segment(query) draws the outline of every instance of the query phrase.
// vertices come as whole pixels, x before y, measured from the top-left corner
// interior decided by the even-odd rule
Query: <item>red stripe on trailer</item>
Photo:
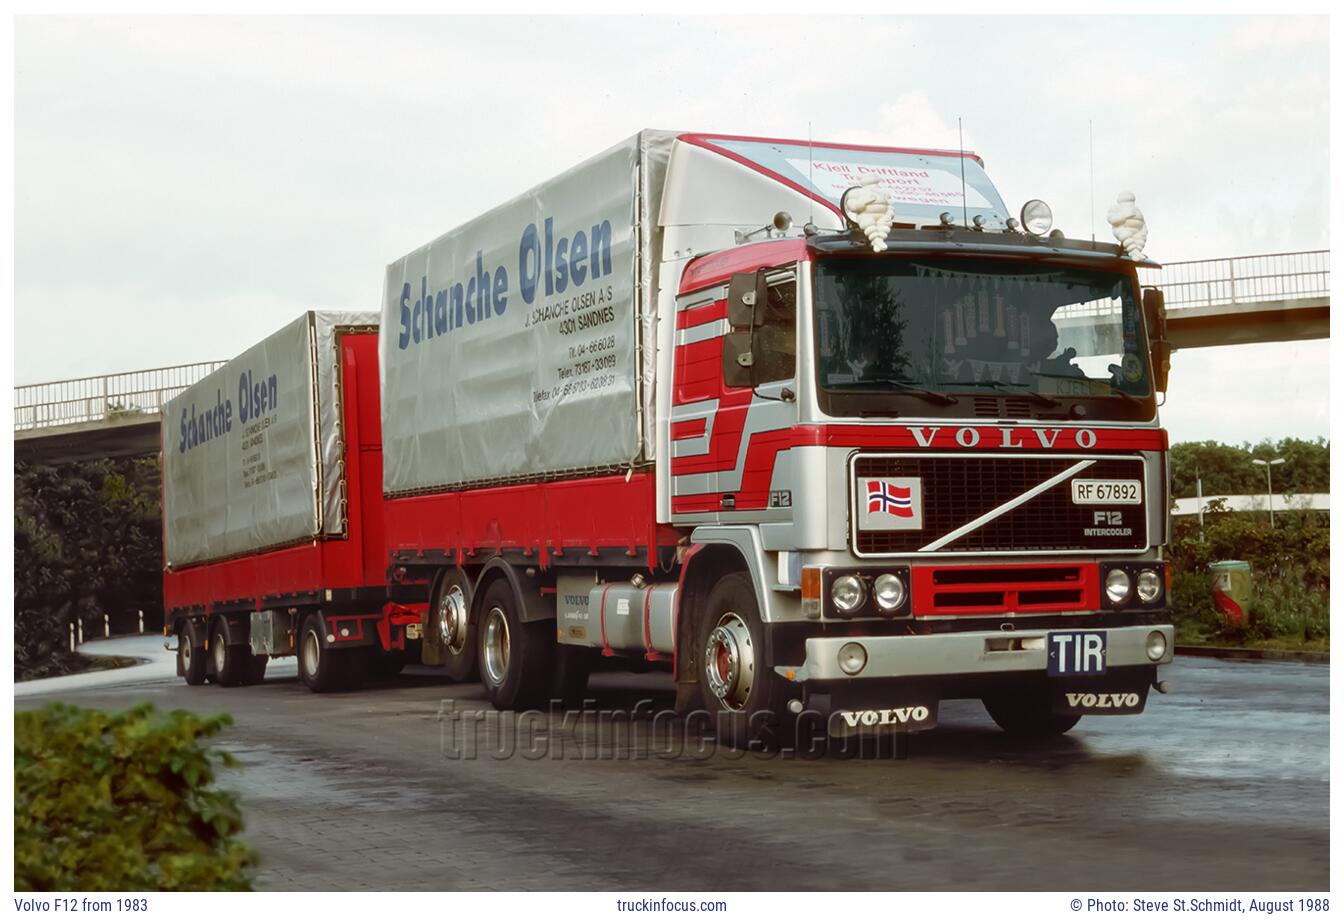
[[[388,499],[384,505],[386,543],[390,551],[423,553],[424,549],[455,550],[463,561],[480,552],[487,557],[502,551],[544,549],[548,557],[564,555],[567,550],[590,552],[597,547],[650,547],[675,546],[680,532],[655,520],[655,479],[651,472],[625,474],[502,486]]]

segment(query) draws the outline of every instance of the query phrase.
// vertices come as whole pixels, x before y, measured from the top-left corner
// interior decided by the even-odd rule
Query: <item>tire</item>
[[[570,709],[582,707],[587,689],[589,678],[600,653],[598,649],[577,646],[558,644],[554,651],[554,663],[551,690],[551,698],[559,701],[562,707]]]
[[[1025,688],[1017,693],[986,697],[982,701],[989,715],[1002,730],[1012,736],[1022,738],[1047,738],[1065,734],[1077,724],[1081,717],[1077,714],[1054,714],[1051,710],[1051,704],[1047,693],[1033,688]]]
[[[511,585],[506,578],[497,578],[487,587],[480,603],[480,626],[477,645],[482,683],[492,704],[499,710],[520,710],[543,705],[552,680],[555,643],[553,637],[554,623],[548,619],[524,624],[519,617],[519,604]]]
[[[188,621],[178,633],[179,646],[177,651],[178,669],[189,686],[198,686],[204,684],[206,677],[206,657],[201,643],[196,641],[198,634],[197,627]]]
[[[247,646],[229,643],[232,637],[227,623],[220,618],[212,628],[209,652],[215,675],[215,681],[218,685],[228,687],[238,686],[244,683],[247,669],[251,656]]]
[[[787,688],[782,680],[766,667],[764,659],[764,634],[754,587],[749,575],[739,572],[723,576],[711,591],[696,627],[696,652],[699,662],[698,680],[703,708],[711,715],[719,741],[736,749],[757,748],[773,750],[793,743],[796,719],[787,712]]]
[[[267,655],[253,655],[249,654],[246,659],[246,664],[244,670],[243,685],[249,686],[260,684],[264,681],[265,674],[269,659]]]
[[[406,654],[400,651],[386,652],[378,648],[369,649],[368,665],[368,676],[375,680],[391,680],[399,675],[407,662]]]
[[[463,573],[455,569],[448,569],[439,581],[431,607],[427,633],[439,644],[442,667],[450,679],[456,682],[473,682],[479,678],[477,624],[472,612],[472,594],[470,582]]]
[[[322,617],[311,613],[303,622],[298,645],[299,675],[302,682],[313,692],[322,693],[343,689],[349,682],[347,650],[329,649],[324,642]]]

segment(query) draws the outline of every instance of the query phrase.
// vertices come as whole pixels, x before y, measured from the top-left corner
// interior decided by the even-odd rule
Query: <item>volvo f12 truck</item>
[[[461,680],[480,678],[495,707],[512,710],[575,697],[597,657],[619,657],[670,670],[680,710],[707,710],[729,744],[785,740],[799,713],[820,713],[832,734],[906,732],[934,727],[942,699],[979,698],[1004,730],[1035,735],[1065,732],[1084,715],[1139,714],[1173,650],[1162,547],[1168,536],[1167,438],[1156,417],[1169,357],[1160,291],[1140,289],[1135,267],[1151,266],[1131,225],[1122,246],[1063,236],[1039,200],[1012,216],[974,153],[877,147],[647,130],[395,261],[386,270],[380,341],[383,519],[390,582],[424,592],[423,659]]]
[[[210,681],[227,686],[260,682],[270,658],[298,654],[300,679],[315,691],[354,687],[370,672],[389,674],[416,658],[424,603],[401,603],[386,578],[387,552],[383,537],[382,467],[377,364],[377,313],[308,312],[204,378],[167,403],[162,431],[165,634],[177,637],[178,672],[190,685]]]

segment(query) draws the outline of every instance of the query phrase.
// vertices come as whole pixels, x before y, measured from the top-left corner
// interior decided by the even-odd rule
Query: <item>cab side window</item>
[[[757,380],[761,383],[792,379],[796,374],[796,280],[790,279],[778,284],[772,284],[768,289],[768,297],[763,311],[762,324],[757,333],[757,352],[753,356],[757,371]]]

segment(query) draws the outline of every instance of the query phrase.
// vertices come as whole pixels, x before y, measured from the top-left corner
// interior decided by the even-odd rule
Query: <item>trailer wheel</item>
[[[1077,724],[1082,716],[1075,714],[1053,714],[1048,694],[1028,689],[1019,693],[985,697],[982,701],[989,715],[1002,730],[1012,736],[1023,738],[1045,738],[1065,734]]]
[[[206,678],[206,658],[202,648],[203,643],[197,641],[197,629],[189,620],[178,633],[178,670],[188,685],[198,686],[204,683]]]
[[[699,681],[703,705],[715,722],[716,734],[721,742],[741,750],[752,746],[774,750],[793,741],[792,728],[796,720],[787,712],[783,682],[764,665],[764,634],[752,579],[745,573],[737,572],[721,577],[710,593],[697,628],[698,651],[702,654]]]
[[[472,615],[471,584],[459,570],[449,569],[439,581],[431,609],[430,624],[434,638],[439,643],[445,672],[454,682],[470,682],[478,679],[478,672],[476,623]]]
[[[337,691],[349,682],[347,651],[327,648],[323,640],[323,623],[321,617],[314,614],[306,617],[301,628],[298,654],[300,679],[311,691],[319,693]]]
[[[524,623],[520,619],[517,599],[511,586],[505,578],[492,581],[482,598],[478,647],[481,679],[491,703],[499,710],[517,710],[541,704],[551,681],[554,646],[552,621],[546,620]]]
[[[213,627],[210,643],[210,652],[214,668],[215,680],[220,686],[232,687],[243,684],[246,677],[247,659],[251,657],[244,645],[232,644],[228,624],[221,618]]]
[[[247,655],[243,680],[243,685],[256,685],[263,682],[269,659],[267,655]]]

